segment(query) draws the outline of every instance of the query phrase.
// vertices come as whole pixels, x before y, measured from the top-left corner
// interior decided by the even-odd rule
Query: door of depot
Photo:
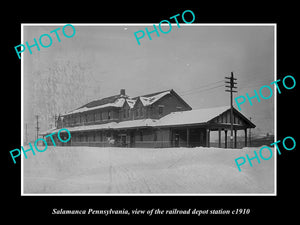
[[[131,131],[130,134],[130,147],[134,147],[135,141],[135,135],[134,131]]]
[[[126,134],[121,134],[120,137],[121,146],[124,147],[126,147]]]
[[[177,133],[175,133],[175,147],[179,147],[179,141],[180,135]]]

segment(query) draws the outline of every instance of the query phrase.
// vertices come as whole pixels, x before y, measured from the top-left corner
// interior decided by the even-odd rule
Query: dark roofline
[[[117,94],[119,95],[115,95],[103,98],[89,102],[79,107],[74,109],[75,110],[85,107],[89,108],[97,106],[100,106],[109,103],[113,103],[116,99],[121,97],[121,94]],[[131,98],[128,95],[129,99],[136,100],[137,100],[141,97],[149,97],[165,92],[169,91],[182,102],[185,106],[191,110],[193,108],[185,102],[173,89],[168,89],[166,90],[165,90],[153,93],[142,95]]]
[[[169,90],[165,90],[153,93],[144,95],[141,95],[134,98],[145,97],[150,97],[164,92],[171,91],[173,90],[171,89],[167,89]]]
[[[120,94],[116,95],[115,95],[103,98],[96,100],[92,100],[94,101],[89,102],[82,106],[75,109],[75,110],[78,109],[85,107],[89,108],[102,105],[109,103],[113,103],[116,99],[120,97]],[[104,102],[101,104],[97,104],[97,102]]]
[[[94,100],[83,105],[75,109],[75,110],[81,108],[85,107],[90,108],[90,107],[99,106],[107,103],[111,103],[115,100],[121,96],[121,94],[117,94],[119,95],[108,96],[110,97],[105,97],[100,99]],[[128,98],[135,100],[136,100],[140,97],[149,97],[168,91],[172,91],[172,89],[168,90],[166,90],[162,91],[149,94],[143,95],[138,96],[130,98],[130,97]],[[96,102],[100,102],[102,101],[106,102],[102,104],[96,104]],[[92,106],[89,105],[93,105],[93,103],[96,105]],[[109,100],[114,100],[112,101]]]
[[[149,97],[160,94],[161,93],[169,91],[172,94],[181,102],[190,110],[192,110],[192,107],[186,102],[172,89],[168,89],[166,90],[165,90],[157,92],[150,94],[143,95],[132,98],[133,99],[138,101],[140,98],[141,97]],[[165,97],[164,95],[163,99]]]

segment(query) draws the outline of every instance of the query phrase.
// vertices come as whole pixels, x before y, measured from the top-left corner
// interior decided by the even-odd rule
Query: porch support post
[[[227,148],[227,130],[224,130],[225,134],[225,148]]]
[[[188,148],[190,143],[189,142],[190,131],[188,127],[186,131],[187,133],[187,146]]]
[[[170,128],[170,130],[171,134],[170,132],[171,138],[170,136],[171,140],[171,147],[175,147],[175,137],[174,130]]]
[[[218,141],[218,147],[221,148],[221,130],[219,127],[218,131],[219,141],[218,139],[219,143]]]
[[[247,147],[247,128],[244,129],[245,135],[245,147]]]
[[[210,147],[210,130],[208,129],[206,129],[206,147]]]
[[[234,133],[234,148],[237,148],[237,131],[235,128]]]

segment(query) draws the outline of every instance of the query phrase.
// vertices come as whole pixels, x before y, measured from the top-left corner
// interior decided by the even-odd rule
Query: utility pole
[[[58,118],[56,114],[54,116],[54,127],[57,128],[57,120]]]
[[[40,116],[36,115],[37,124],[36,129],[36,139],[38,139],[39,133],[39,128],[40,130],[38,118]]]
[[[237,92],[237,91],[232,89],[236,88],[238,88],[234,85],[238,83],[234,82],[237,80],[233,75],[233,72],[231,72],[231,77],[225,77],[225,87],[229,88],[229,90],[225,90],[225,92],[230,92],[230,100],[231,110],[230,114],[231,130],[231,134],[230,138],[231,148],[233,148],[233,92]],[[226,86],[226,84],[230,84],[230,86]]]

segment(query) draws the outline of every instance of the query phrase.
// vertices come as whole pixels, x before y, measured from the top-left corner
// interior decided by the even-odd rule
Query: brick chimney
[[[125,97],[125,89],[121,89],[120,91],[120,95],[124,95]]]

